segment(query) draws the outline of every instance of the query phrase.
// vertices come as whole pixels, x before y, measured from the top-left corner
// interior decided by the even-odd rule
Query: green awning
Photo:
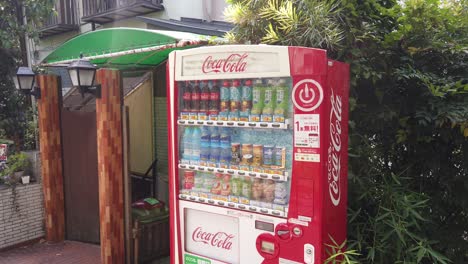
[[[93,31],[75,37],[63,44],[50,54],[42,61],[41,65],[46,66],[64,66],[79,58],[81,54],[99,67],[106,67],[127,68],[155,66],[166,60],[169,53],[173,50],[190,48],[206,44],[209,37],[200,35],[183,32],[152,30],[133,28],[112,28]]]

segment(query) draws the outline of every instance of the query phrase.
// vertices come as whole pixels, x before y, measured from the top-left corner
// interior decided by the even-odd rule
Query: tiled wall
[[[0,249],[4,248],[45,236],[44,225],[43,196],[41,184],[37,183],[26,185],[18,185],[16,188],[16,198],[14,203],[12,188],[0,187],[0,193]]]

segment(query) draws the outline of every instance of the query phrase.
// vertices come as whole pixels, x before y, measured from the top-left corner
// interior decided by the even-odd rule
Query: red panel
[[[326,146],[327,163],[323,164],[324,174],[326,181],[323,182],[324,211],[323,218],[323,238],[324,244],[333,244],[330,238],[330,235],[339,245],[346,239],[347,193],[348,151],[348,129],[349,65],[347,64],[335,61],[329,61],[327,84],[330,93],[327,100],[327,117],[326,124],[328,133],[322,138]],[[322,247],[322,254],[326,256],[326,247]]]
[[[174,176],[169,177],[169,194],[170,216],[170,229],[171,257],[171,264],[179,264],[175,262],[175,255],[178,254],[180,262],[182,260],[181,243],[179,206],[177,202],[174,203],[174,199],[178,201],[178,190],[179,182],[177,162],[178,160],[178,150],[172,148],[172,141],[174,141],[175,146],[178,146],[178,128],[176,124],[177,119],[172,119],[171,112],[178,113],[178,103],[172,104],[171,99],[176,103],[178,91],[176,82],[174,82],[174,98],[171,97],[171,89],[169,83],[171,79],[170,76],[170,66],[175,73],[175,66],[167,62],[166,79],[168,83],[167,88],[167,104],[169,108],[168,115],[168,146],[169,168],[170,176],[172,171],[174,171]],[[176,252],[176,250],[175,244],[179,245],[179,252]],[[179,232],[177,238],[175,235],[177,229]],[[177,226],[173,225],[175,219]],[[175,138],[171,137],[174,132]],[[175,160],[171,159],[174,154]],[[173,190],[173,186],[176,186],[175,191]]]

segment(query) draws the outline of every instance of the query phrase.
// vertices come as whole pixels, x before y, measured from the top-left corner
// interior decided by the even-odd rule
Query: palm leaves
[[[225,13],[226,19],[236,25],[235,30],[227,35],[228,39],[234,42],[239,42],[242,40],[248,40],[252,43],[262,43],[293,46],[304,46],[324,48],[330,50],[335,50],[339,48],[343,37],[343,31],[340,25],[341,20],[340,15],[342,11],[335,1],[289,0],[244,0],[240,1],[234,1]]]

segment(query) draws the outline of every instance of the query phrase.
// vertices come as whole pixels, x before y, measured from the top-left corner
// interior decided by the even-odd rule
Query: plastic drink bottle
[[[213,166],[218,166],[219,162],[220,152],[220,135],[217,127],[213,127],[211,128],[210,139],[210,165]]]
[[[182,105],[182,112],[189,112],[191,109],[191,86],[189,81],[184,82],[186,83],[180,82],[180,83],[182,91],[183,104]]]
[[[252,81],[250,80],[246,80],[241,90],[241,106],[240,115],[239,117],[240,121],[248,121],[249,116],[252,106]]]
[[[185,163],[189,163],[191,159],[192,155],[192,145],[191,141],[192,129],[191,127],[186,127],[182,138],[182,144],[181,149],[183,162]]]
[[[252,197],[252,182],[250,177],[246,176],[244,176],[244,178],[242,182],[242,185],[241,196],[245,198],[250,200]]]
[[[280,79],[276,88],[276,106],[274,112],[274,122],[284,122],[288,108],[289,97],[289,93],[288,88],[286,85],[286,80],[284,79]]]
[[[219,116],[220,120],[228,120],[229,111],[230,93],[229,87],[231,82],[225,81],[224,80],[223,85],[220,89],[220,111]]]
[[[194,81],[194,84],[191,91],[191,112],[198,113],[200,110],[200,102],[201,92],[199,84],[199,81]]]
[[[225,127],[224,127],[220,129],[220,167],[223,168],[229,168],[230,163],[231,159],[231,133],[229,129]]]
[[[196,165],[198,165],[200,162],[200,158],[201,138],[201,131],[199,127],[194,127],[193,130],[191,138],[192,143],[191,141],[192,147],[191,164]]]
[[[202,112],[208,114],[210,99],[210,92],[207,79],[206,81],[205,79],[201,84],[200,104],[200,112]]]
[[[200,165],[205,166],[207,165],[210,158],[210,129],[209,131],[208,127],[202,127],[201,130],[200,149]]]
[[[252,92],[252,107],[250,115],[250,121],[252,121],[256,122],[260,121],[260,115],[262,112],[264,104],[265,96],[265,92],[264,88],[265,88],[261,80],[262,79],[257,79],[253,87]]]
[[[229,120],[234,121],[238,121],[239,119],[239,114],[241,107],[241,90],[240,83],[238,80],[234,80],[231,87],[230,88],[230,109]]]
[[[219,114],[219,108],[220,92],[218,84],[219,83],[215,80],[212,81],[212,86],[210,90],[210,103],[209,110],[210,120],[212,117],[216,119],[218,114]]]
[[[265,88],[265,93],[264,106],[262,112],[262,121],[267,122],[272,122],[273,118],[273,112],[276,105],[276,93],[274,85],[274,82],[271,78],[268,82],[267,86]]]

